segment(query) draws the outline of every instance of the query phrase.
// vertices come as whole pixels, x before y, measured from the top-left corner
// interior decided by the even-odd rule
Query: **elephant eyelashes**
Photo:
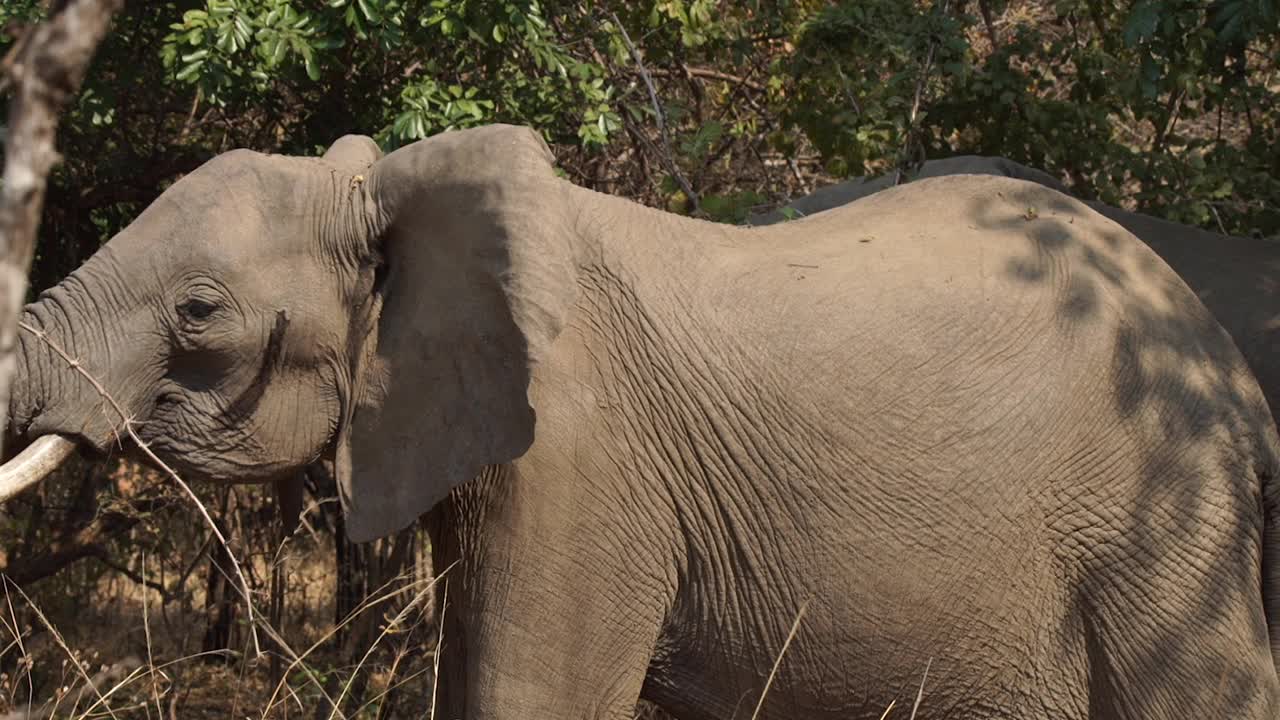
[[[216,304],[200,299],[193,298],[184,302],[177,307],[178,313],[184,320],[194,322],[201,322],[206,320],[216,312],[218,308]]]

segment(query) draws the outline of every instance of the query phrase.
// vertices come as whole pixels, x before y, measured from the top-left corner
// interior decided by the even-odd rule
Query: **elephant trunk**
[[[87,444],[102,450],[116,436],[115,418],[91,382],[80,376],[78,366],[82,361],[89,372],[106,365],[101,359],[121,355],[119,351],[112,353],[105,343],[112,332],[101,325],[103,298],[112,298],[92,261],[24,308],[17,336],[15,372],[11,385],[6,439],[28,439],[33,442],[20,454],[0,468],[0,502],[37,483],[70,455],[78,444]]]
[[[42,379],[46,374],[33,367],[33,341],[39,341],[20,326],[30,326],[32,320],[29,308],[23,311],[19,319],[20,325],[17,331],[16,341],[14,373],[10,380],[10,394],[7,421],[5,428],[7,441],[13,438],[25,437],[28,429],[38,412],[38,408],[46,404],[49,393],[43,391],[39,386]]]
[[[56,433],[39,437],[15,457],[0,467],[0,503],[5,502],[42,480],[65,461],[76,449],[75,442]],[[7,431],[10,437],[24,435],[48,394],[41,390],[40,375],[32,373],[31,351],[33,338],[28,332],[19,329],[15,372],[12,381]],[[25,311],[22,318],[25,325],[31,319]]]

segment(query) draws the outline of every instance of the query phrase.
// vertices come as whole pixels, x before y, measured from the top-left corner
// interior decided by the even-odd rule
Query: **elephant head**
[[[491,126],[420,141],[381,158],[370,139],[348,135],[321,158],[274,156],[241,149],[222,154],[181,179],[75,272],[24,309],[20,355],[10,414],[13,433],[38,440],[42,452],[66,443],[48,439],[58,435],[103,452],[122,437],[122,419],[53,347],[61,347],[107,390],[153,453],[185,475],[223,482],[276,480],[321,457],[334,460],[351,539],[370,540],[406,525],[488,464],[508,462],[532,443],[534,415],[527,396],[531,365],[557,332],[575,284],[565,275],[573,260],[562,182],[554,176],[549,148],[527,128]],[[45,471],[50,462],[36,462],[7,472]]]

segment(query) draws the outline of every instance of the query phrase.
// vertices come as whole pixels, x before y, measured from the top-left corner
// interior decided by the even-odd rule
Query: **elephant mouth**
[[[192,457],[171,446],[165,437],[147,438],[141,431],[138,437],[145,445],[145,449],[137,448],[143,462],[161,472],[177,474],[184,479],[227,484],[258,484],[274,481],[289,473],[287,469],[269,465],[237,463],[220,458]],[[94,452],[102,450],[86,440],[79,441],[68,436],[59,434],[45,434],[37,438],[0,467],[0,505],[40,483],[67,461],[79,449],[83,447]]]

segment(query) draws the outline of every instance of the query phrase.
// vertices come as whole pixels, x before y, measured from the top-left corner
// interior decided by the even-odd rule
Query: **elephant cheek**
[[[323,385],[315,382],[313,377],[300,383],[275,382],[263,396],[262,401],[253,416],[245,421],[251,441],[244,445],[251,450],[251,460],[274,473],[287,473],[301,468],[319,458],[332,444],[337,430],[340,405],[335,393],[326,391]]]

